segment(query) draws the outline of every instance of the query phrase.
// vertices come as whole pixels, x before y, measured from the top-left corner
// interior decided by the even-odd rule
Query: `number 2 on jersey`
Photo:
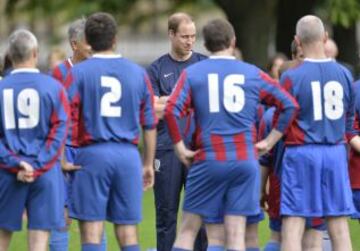
[[[312,81],[311,83],[313,103],[313,109],[314,121],[318,121],[323,119],[323,107],[324,109],[324,113],[327,118],[331,120],[336,120],[342,117],[344,110],[343,98],[344,94],[342,85],[336,81],[329,81],[323,86],[324,106],[322,104],[322,94],[321,85],[319,81]]]
[[[17,124],[19,129],[30,129],[35,127],[38,125],[40,116],[40,100],[38,92],[34,89],[29,88],[21,90],[18,95],[16,99],[16,105],[14,106],[14,89],[3,89],[3,102],[5,129],[16,129],[15,109],[19,112]]]
[[[240,112],[243,108],[245,104],[245,95],[244,91],[240,85],[245,84],[245,79],[244,75],[236,74],[232,74],[225,77],[224,81],[223,90],[224,93],[223,98],[223,102],[225,110],[229,112],[234,113]],[[219,89],[219,78],[218,74],[208,74],[208,80],[209,108],[211,113],[220,112]]]
[[[117,102],[121,99],[122,93],[121,82],[120,84],[119,80],[113,77],[105,76],[101,76],[101,86],[103,87],[110,88],[110,91],[105,93],[102,97],[101,99],[100,108],[101,116],[106,117],[121,117],[122,111],[121,107],[113,105],[113,104]]]

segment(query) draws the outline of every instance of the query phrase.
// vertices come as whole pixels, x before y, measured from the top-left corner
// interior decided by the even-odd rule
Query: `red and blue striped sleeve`
[[[19,164],[21,160],[20,156],[8,149],[2,141],[0,141],[0,168],[7,168],[5,169],[14,168],[18,168]]]
[[[62,150],[64,146],[67,134],[68,126],[68,122],[69,106],[67,96],[65,89],[61,87],[54,96],[51,101],[52,104],[46,104],[50,107],[53,107],[51,113],[50,119],[49,132],[44,143],[41,148],[39,153],[37,159],[32,163],[35,170],[35,175],[38,176],[47,171],[57,163],[61,156]]]
[[[60,82],[63,83],[64,79],[64,78],[60,69],[59,65],[55,66],[57,67],[54,67],[53,71],[51,72],[51,76]]]
[[[191,88],[187,78],[187,74],[185,69],[181,74],[173,91],[166,104],[165,113],[164,117],[167,124],[170,136],[174,144],[175,144],[182,140],[181,131],[178,123],[178,119],[183,117],[188,114],[191,110],[191,106],[192,102],[191,101],[192,97],[191,92]]]
[[[286,133],[287,129],[288,129],[295,118],[297,114],[299,108],[298,104],[294,98],[283,88],[280,85],[277,81],[273,79],[264,72],[260,71],[259,75],[261,80],[260,97],[265,104],[269,106],[275,106],[279,115],[274,117],[276,117],[274,124],[274,128],[283,133]]]
[[[360,134],[360,81],[358,81],[351,85],[350,92],[351,90],[350,96],[349,94],[350,98],[349,107],[346,113],[346,137],[348,141],[348,142],[354,137]]]
[[[54,67],[54,68],[51,74],[52,76],[53,77],[63,84],[69,71],[72,67],[67,58],[66,60]]]
[[[66,90],[68,96],[70,111],[70,117],[67,144],[73,146],[79,146],[79,126],[80,104],[80,99],[81,101],[78,85],[79,82],[75,72],[74,73],[74,68],[71,68],[68,73],[64,82],[64,86]]]
[[[156,126],[158,122],[158,120],[155,114],[154,105],[154,95],[151,83],[149,78],[147,74],[144,74],[144,94],[141,102],[140,117],[140,122],[143,128],[146,130],[154,129]]]

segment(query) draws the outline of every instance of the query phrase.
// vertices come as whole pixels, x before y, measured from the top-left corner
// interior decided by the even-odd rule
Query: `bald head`
[[[338,48],[334,40],[332,39],[328,39],[325,44],[325,54],[327,57],[335,59],[338,55]]]
[[[303,17],[297,22],[296,29],[296,35],[302,44],[310,44],[316,42],[323,41],[325,36],[325,29],[323,24],[320,18],[317,17],[312,15],[308,15]]]

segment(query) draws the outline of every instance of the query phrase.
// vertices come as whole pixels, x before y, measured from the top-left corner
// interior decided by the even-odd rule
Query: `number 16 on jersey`
[[[245,104],[245,95],[244,91],[241,86],[245,83],[245,79],[244,75],[238,74],[232,74],[225,77],[224,82],[223,98],[223,102],[225,110],[229,112],[234,113],[240,112],[243,108]],[[220,112],[219,93],[219,74],[209,74],[208,76],[209,104],[209,108],[211,113]]]

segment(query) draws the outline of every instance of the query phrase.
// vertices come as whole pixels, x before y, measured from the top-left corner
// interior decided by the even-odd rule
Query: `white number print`
[[[18,124],[18,129],[30,129],[35,127],[38,125],[40,116],[40,98],[38,92],[34,89],[28,88],[23,90],[18,94],[16,102],[16,108],[19,113]],[[14,93],[13,89],[3,89],[4,114],[5,128],[8,129],[15,129],[16,125],[14,105]]]
[[[344,93],[342,85],[336,81],[330,81],[325,84],[323,88],[324,102],[324,107],[322,104],[321,86],[319,81],[313,81],[311,83],[313,103],[313,109],[314,107],[313,113],[315,122],[323,119],[323,107],[324,109],[324,113],[326,117],[331,120],[336,120],[342,117],[344,110],[344,106],[343,101]]]
[[[102,76],[101,79],[101,86],[104,87],[110,88],[110,91],[105,93],[102,97],[101,100],[100,108],[101,116],[106,117],[121,117],[122,111],[120,106],[116,106],[112,104],[117,102],[121,99],[122,93],[121,82],[120,84],[119,80],[113,77],[106,76]]]
[[[224,82],[224,95],[223,102],[225,110],[229,112],[234,113],[240,112],[243,108],[245,104],[245,95],[244,91],[240,85],[244,84],[245,80],[244,75],[232,74],[225,77]],[[209,108],[211,113],[220,112],[219,89],[219,78],[218,74],[209,74],[208,77],[209,104]]]

